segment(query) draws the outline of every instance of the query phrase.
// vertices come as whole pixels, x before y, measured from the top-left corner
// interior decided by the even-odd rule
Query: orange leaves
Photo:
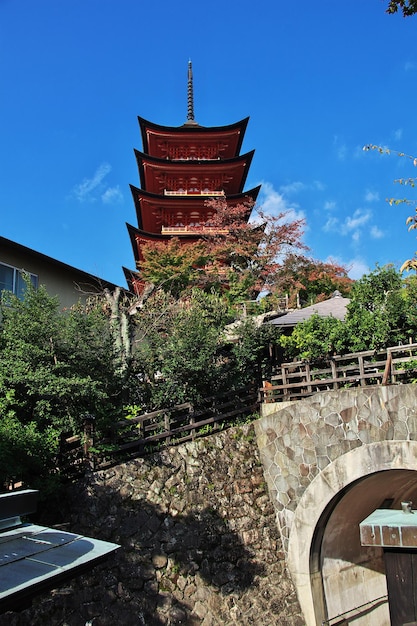
[[[254,209],[254,204],[250,199],[247,203],[228,204],[224,198],[207,200],[210,218],[206,224],[191,225],[187,227],[187,233],[199,238],[194,243],[177,237],[166,242],[147,243],[141,247],[143,258],[139,268],[143,279],[158,285],[165,285],[169,290],[180,291],[192,285],[206,286],[216,284],[224,288],[227,283],[242,284],[246,290],[245,298],[254,297],[264,284],[266,279],[277,267],[278,259],[290,249],[306,249],[301,240],[304,224],[303,220],[289,220],[285,212],[273,217],[259,209]]]
[[[270,289],[280,297],[287,294],[291,305],[295,305],[298,297],[302,304],[311,304],[328,298],[337,289],[344,295],[348,294],[353,281],[348,276],[346,268],[334,262],[325,262],[296,254],[289,254],[270,279],[271,283]]]

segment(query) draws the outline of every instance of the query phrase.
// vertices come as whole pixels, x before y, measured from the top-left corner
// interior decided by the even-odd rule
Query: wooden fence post
[[[94,441],[94,426],[95,416],[91,414],[86,414],[84,417],[84,440],[83,447],[84,457],[84,461],[87,467],[94,468],[94,460],[93,456],[90,451],[93,445]]]
[[[391,375],[392,359],[392,353],[388,349],[387,354],[387,358],[386,362],[383,376],[382,381],[382,385],[387,385],[389,379]]]

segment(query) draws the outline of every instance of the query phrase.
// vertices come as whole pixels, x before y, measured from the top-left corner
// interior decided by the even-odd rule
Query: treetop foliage
[[[333,261],[325,262],[294,253],[289,253],[277,267],[275,272],[270,278],[268,286],[274,297],[283,294],[287,294],[290,308],[298,305],[305,306],[328,299],[334,291],[338,290],[342,296],[348,296],[354,282],[348,275],[348,269]]]
[[[392,14],[396,13],[400,9],[404,17],[413,16],[417,11],[417,0],[390,0],[386,11],[388,14]]]
[[[85,414],[95,414],[98,430],[110,419],[118,415],[122,406],[123,380],[120,373],[115,344],[104,305],[87,309],[79,305],[63,313],[56,298],[49,296],[43,285],[36,289],[27,280],[24,300],[19,299],[11,293],[3,292],[0,307],[0,456],[4,459],[0,469],[0,484],[15,475],[33,483],[39,473],[53,469],[60,436],[65,431],[81,433]]]
[[[386,347],[408,342],[417,338],[417,277],[413,276],[403,280],[400,272],[391,265],[381,267],[377,266],[375,270],[364,276],[353,284],[350,293],[350,302],[347,307],[347,313],[345,322],[331,317],[322,317],[315,315],[296,326],[290,336],[283,336],[278,340],[285,352],[284,359],[323,360],[334,355]]]
[[[148,299],[140,313],[134,320],[136,331],[135,366],[140,379],[144,381],[142,391],[145,395],[136,401],[153,408],[160,408],[190,401],[197,405],[205,397],[248,384],[256,379],[263,366],[269,340],[266,333],[276,334],[276,329],[266,329],[240,323],[233,326],[233,342],[226,331],[229,324],[236,321],[226,299],[217,293],[208,293],[195,288],[179,301],[163,291],[156,292]],[[242,347],[251,341],[255,344],[251,350]]]
[[[259,208],[255,208],[252,202],[242,203],[230,206],[225,199],[211,199],[206,202],[212,216],[207,224],[201,225],[189,226],[189,231],[200,238],[192,243],[184,243],[175,238],[166,243],[149,243],[143,246],[143,260],[140,266],[141,275],[144,280],[155,284],[177,296],[190,287],[197,286],[208,291],[224,292],[232,285],[232,289],[228,295],[229,301],[233,296],[236,301],[254,298],[278,267],[279,258],[292,249],[297,250],[305,249],[302,239],[304,220],[291,220],[286,212],[273,217]],[[252,221],[247,221],[250,214]]]

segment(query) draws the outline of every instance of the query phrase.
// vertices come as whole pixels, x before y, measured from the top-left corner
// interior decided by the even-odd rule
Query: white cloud
[[[111,165],[107,163],[100,164],[91,178],[86,178],[79,184],[74,187],[73,191],[78,200],[82,202],[93,199],[91,195],[94,190],[101,186],[103,180],[108,174],[111,170]]]
[[[101,198],[104,204],[115,204],[123,200],[123,195],[118,185],[115,187],[109,187],[102,193]]]
[[[369,273],[369,267],[366,262],[361,259],[353,259],[349,261],[344,265],[349,269],[348,273],[349,277],[355,280],[359,279],[365,274]]]
[[[323,230],[326,232],[333,232],[338,231],[340,227],[340,223],[337,217],[329,217],[325,224],[324,223]]]
[[[384,237],[385,235],[383,231],[376,226],[372,226],[370,233],[371,237],[374,239],[379,239]]]
[[[378,192],[374,192],[370,190],[367,190],[365,194],[365,200],[368,202],[374,202],[379,201],[379,194]]]
[[[324,210],[327,211],[331,211],[335,210],[336,206],[336,202],[332,201],[326,201],[324,205]]]
[[[299,219],[303,219],[305,216],[303,211],[299,209],[298,205],[294,203],[289,203],[282,193],[276,191],[271,183],[267,182],[263,182],[262,185],[259,203],[265,213],[276,216],[282,213],[288,213],[287,218],[290,220]]]
[[[372,213],[369,211],[364,211],[361,209],[356,209],[352,217],[348,216],[345,221],[342,225],[342,234],[348,234],[352,232],[358,233],[360,228],[364,226],[371,219]]]
[[[280,191],[284,194],[298,193],[300,191],[304,189],[305,189],[306,185],[300,181],[294,181],[294,182],[284,185],[280,187]]]
[[[372,219],[372,211],[364,211],[361,209],[356,209],[352,216],[347,216],[343,222],[336,217],[330,216],[325,223],[323,227],[323,231],[328,232],[337,232],[344,236],[350,235],[354,243],[356,243],[360,240],[364,226]]]
[[[400,141],[402,139],[403,135],[403,129],[400,128],[400,129],[395,130],[393,134],[396,141]]]
[[[354,158],[361,158],[364,156],[364,152],[368,152],[366,151],[363,145],[357,145],[354,150],[353,154]]]

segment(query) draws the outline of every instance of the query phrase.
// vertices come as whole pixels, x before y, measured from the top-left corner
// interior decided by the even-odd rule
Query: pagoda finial
[[[194,105],[193,86],[193,82],[192,65],[191,58],[188,62],[188,74],[187,97],[187,123],[195,123],[194,114]]]

